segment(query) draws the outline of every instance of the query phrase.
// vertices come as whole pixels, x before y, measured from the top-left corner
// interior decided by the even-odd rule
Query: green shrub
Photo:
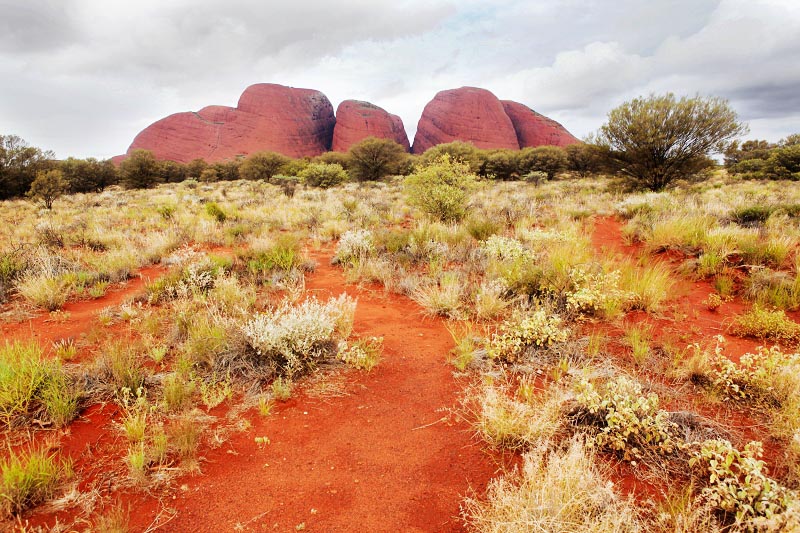
[[[10,451],[7,457],[0,458],[0,474],[2,481],[0,488],[0,508],[3,516],[16,515],[25,510],[40,503],[53,495],[61,482],[72,475],[71,463],[59,460],[55,454],[40,449],[30,451],[26,454]]]
[[[405,178],[404,187],[409,203],[417,207],[432,218],[443,221],[457,221],[462,219],[466,213],[467,201],[471,190],[475,188],[477,176],[471,172],[468,165],[452,159],[449,155],[445,154],[425,166],[418,167],[415,172]]]
[[[543,309],[537,309],[531,313],[519,316],[513,319],[505,321],[499,326],[491,338],[487,349],[489,358],[505,363],[514,363],[522,358],[527,348],[531,346],[545,347],[553,343],[566,341],[570,333],[569,329],[564,326],[561,317],[549,314]]]
[[[733,334],[740,336],[772,340],[792,344],[796,344],[800,338],[800,326],[788,317],[783,310],[771,311],[755,305],[751,310],[735,318],[731,327]]]
[[[737,209],[730,214],[730,218],[735,222],[739,224],[744,225],[755,223],[764,223],[772,214],[777,209],[773,206],[759,205]]]
[[[298,177],[307,185],[323,188],[329,188],[343,183],[348,181],[348,175],[344,168],[339,164],[311,163],[304,169],[298,173]]]
[[[690,460],[690,464],[707,483],[701,494],[712,506],[732,516],[743,531],[796,531],[800,525],[797,500],[800,495],[784,487],[766,475],[764,462],[761,458],[763,453],[761,442],[749,442],[742,451],[734,448],[728,440],[704,440],[699,450]],[[793,513],[785,512],[793,507]]]
[[[60,427],[71,421],[77,413],[80,392],[63,370],[59,361],[46,359],[40,347],[32,342],[25,344],[15,342],[0,349],[0,420],[8,428],[33,419],[46,420]]]
[[[226,213],[222,209],[216,202],[210,202],[205,205],[205,212],[217,221],[221,223],[226,221],[228,217]]]
[[[586,379],[581,380],[577,385],[576,396],[577,408],[572,414],[573,419],[579,423],[596,426],[601,429],[594,439],[599,447],[621,454],[624,460],[632,461],[640,459],[648,452],[653,451],[662,455],[672,454],[680,445],[674,436],[678,428],[669,418],[669,413],[659,408],[659,397],[654,394],[644,395],[641,384],[624,376],[620,376],[612,380],[596,384]]]

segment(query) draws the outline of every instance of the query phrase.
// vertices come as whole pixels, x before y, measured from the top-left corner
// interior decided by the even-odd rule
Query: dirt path
[[[383,361],[370,373],[352,372],[348,395],[329,399],[311,398],[302,394],[279,406],[270,417],[251,416],[252,427],[207,454],[202,474],[186,479],[175,499],[166,504],[178,512],[163,530],[203,532],[240,531],[371,531],[439,532],[464,530],[458,517],[460,498],[472,488],[482,491],[497,469],[496,462],[484,453],[467,425],[446,411],[456,404],[460,389],[445,358],[453,342],[441,321],[423,318],[417,305],[406,298],[345,286],[342,272],[330,266],[328,254],[311,254],[320,263],[317,271],[307,277],[307,289],[322,299],[346,292],[358,298],[354,332],[361,336],[384,336]],[[137,513],[136,532],[151,523],[157,511],[151,501],[148,512]],[[268,436],[270,444],[258,447],[254,437]]]
[[[111,289],[100,298],[89,300],[70,301],[63,306],[62,311],[65,321],[59,321],[46,312],[39,312],[32,318],[20,322],[0,323],[0,337],[8,341],[21,340],[36,340],[45,350],[55,341],[72,338],[76,340],[82,334],[87,332],[96,322],[97,315],[105,308],[122,304],[129,298],[143,290],[147,283],[161,276],[168,271],[165,267],[158,265],[141,268],[134,277]]]

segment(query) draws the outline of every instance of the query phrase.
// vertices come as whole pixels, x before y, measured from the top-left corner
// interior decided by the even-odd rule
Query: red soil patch
[[[307,291],[323,299],[346,292],[358,299],[354,330],[357,336],[383,336],[384,346],[382,362],[371,372],[346,371],[346,396],[322,398],[300,391],[265,418],[253,412],[247,417],[251,425],[246,431],[235,433],[218,448],[201,450],[201,474],[178,478],[179,490],[158,495],[117,493],[111,497],[131,509],[132,532],[163,524],[165,531],[287,531],[304,524],[307,531],[464,531],[459,514],[460,498],[474,490],[482,494],[489,479],[501,470],[501,460],[486,454],[467,423],[448,410],[456,406],[461,389],[445,359],[453,341],[441,320],[424,318],[418,305],[406,298],[345,285],[343,273],[330,265],[330,254],[312,254],[320,266],[306,278]],[[88,412],[85,417],[101,416],[90,430],[76,422],[62,450],[69,454],[104,446],[115,435],[110,426],[110,413]],[[30,518],[33,524],[52,523],[55,516],[39,514]],[[98,474],[79,461],[76,470],[88,468],[91,479]],[[269,444],[256,444],[255,437],[268,437]],[[70,523],[65,514],[60,514],[60,523]],[[114,468],[123,463],[119,456]]]
[[[676,275],[670,307],[671,317],[654,317],[645,313],[630,313],[626,316],[625,323],[647,322],[654,326],[654,339],[664,341],[677,341],[680,348],[695,342],[703,346],[714,345],[714,336],[721,335],[725,337],[724,353],[735,361],[742,355],[748,352],[754,352],[758,346],[767,344],[761,340],[736,337],[729,333],[728,329],[734,317],[748,310],[751,306],[738,298],[726,302],[714,311],[709,310],[705,302],[709,295],[716,292],[710,281],[691,281]],[[597,254],[617,254],[636,259],[641,256],[643,248],[641,243],[630,245],[626,244],[622,236],[622,223],[614,217],[602,217],[597,219],[592,237],[592,244]],[[647,261],[658,262],[676,263],[676,258],[663,254],[658,256],[646,256]]]
[[[136,276],[105,293],[102,297],[96,299],[67,302],[62,309],[65,319],[62,321],[45,312],[38,313],[35,317],[21,322],[0,324],[0,334],[5,341],[14,341],[37,340],[42,347],[46,349],[55,341],[72,338],[76,340],[82,334],[87,332],[95,322],[97,315],[105,308],[122,304],[133,295],[142,291],[148,282],[161,276],[167,271],[165,267],[158,265],[141,268]]]

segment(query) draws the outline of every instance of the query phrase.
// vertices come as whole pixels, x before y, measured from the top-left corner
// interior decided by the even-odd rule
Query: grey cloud
[[[70,14],[70,3],[57,0],[36,0],[26,1],[0,0],[0,53],[23,53],[33,51],[40,52],[50,50],[72,42],[79,37],[80,33]]]

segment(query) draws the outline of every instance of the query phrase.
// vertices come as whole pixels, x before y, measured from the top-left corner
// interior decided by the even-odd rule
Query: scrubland
[[[379,292],[390,307],[400,299],[412,299],[430,320],[443,320],[452,335],[452,352],[438,354],[462,390],[450,413],[470,426],[475,442],[488,451],[518,458],[483,489],[464,490],[459,520],[470,531],[797,531],[800,526],[800,326],[797,321],[800,304],[800,189],[788,183],[736,180],[721,172],[698,184],[683,183],[663,192],[627,192],[615,178],[562,176],[539,183],[482,181],[447,157],[406,178],[322,188],[299,185],[291,190],[263,181],[164,184],[148,190],[110,190],[60,197],[49,210],[23,200],[0,202],[0,293],[4,342],[0,354],[0,428],[4,435],[0,510],[8,527],[128,531],[128,514],[110,503],[109,494],[160,493],[187,476],[203,476],[204,451],[249,430],[252,417],[267,417],[317,376],[346,372],[369,373],[382,365],[382,340],[353,334],[357,299],[344,292],[323,299],[305,289],[324,251],[349,282]],[[118,454],[103,458],[107,472],[97,481],[79,457],[65,453],[75,418],[99,413],[112,423]],[[424,173],[443,168],[454,178],[440,185]],[[269,435],[253,435],[254,446],[268,445]]]

